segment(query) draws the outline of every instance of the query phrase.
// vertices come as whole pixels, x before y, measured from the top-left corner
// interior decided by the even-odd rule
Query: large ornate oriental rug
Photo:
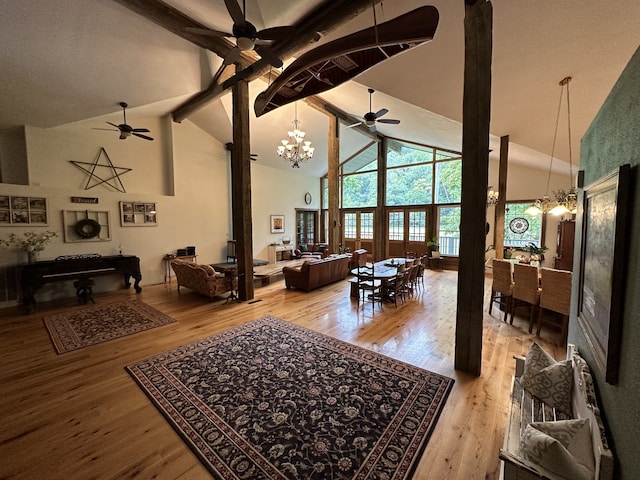
[[[74,311],[45,317],[44,322],[54,345],[58,353],[64,353],[136,333],[175,322],[174,319],[138,300],[93,306]]]
[[[217,479],[410,479],[453,384],[453,380],[272,317],[265,317],[239,327],[136,363],[126,369]]]

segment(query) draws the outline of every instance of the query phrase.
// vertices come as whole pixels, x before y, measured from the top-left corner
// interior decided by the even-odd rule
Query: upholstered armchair
[[[175,259],[171,261],[171,266],[175,273],[179,292],[181,286],[185,287],[212,298],[220,295],[226,292],[232,292],[237,289],[237,276],[232,269],[228,274],[216,272],[214,268],[209,265],[195,263],[179,259]]]

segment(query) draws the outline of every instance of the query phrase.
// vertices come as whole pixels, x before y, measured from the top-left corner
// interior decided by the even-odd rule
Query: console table
[[[104,275],[122,274],[125,288],[129,288],[131,283],[129,278],[133,277],[135,281],[134,286],[136,293],[140,293],[142,289],[139,285],[141,279],[140,260],[137,256],[127,255],[116,255],[114,256],[106,256],[57,260],[41,261],[29,264],[18,265],[18,271],[22,295],[22,301],[27,313],[32,312],[36,305],[35,294],[37,290],[41,288],[43,284],[48,283],[80,279]]]
[[[294,245],[288,244],[290,245],[268,245],[268,260],[270,264],[285,260],[290,260],[295,249]]]

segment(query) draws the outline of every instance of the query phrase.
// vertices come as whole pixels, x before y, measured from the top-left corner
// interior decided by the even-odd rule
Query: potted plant
[[[524,251],[530,254],[530,261],[544,261],[544,252],[549,248],[545,246],[539,247],[531,242],[521,248]]]
[[[432,248],[431,249],[431,256],[434,258],[438,258],[440,257],[439,246],[439,238],[435,235],[431,240],[427,242],[427,246]]]
[[[36,260],[39,253],[44,250],[53,237],[57,237],[57,232],[47,231],[42,233],[28,232],[24,232],[23,236],[21,237],[15,234],[10,234],[8,239],[0,239],[0,245],[3,245],[7,247],[15,247],[27,253],[29,263],[32,263]]]

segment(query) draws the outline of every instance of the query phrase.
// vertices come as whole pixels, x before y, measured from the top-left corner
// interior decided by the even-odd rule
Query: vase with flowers
[[[0,245],[3,245],[7,247],[15,247],[27,253],[28,261],[29,263],[33,263],[37,258],[39,253],[44,250],[51,240],[55,237],[57,237],[57,233],[52,231],[41,232],[43,233],[30,232],[26,232],[21,236],[14,234],[9,235],[8,239],[0,239]]]

